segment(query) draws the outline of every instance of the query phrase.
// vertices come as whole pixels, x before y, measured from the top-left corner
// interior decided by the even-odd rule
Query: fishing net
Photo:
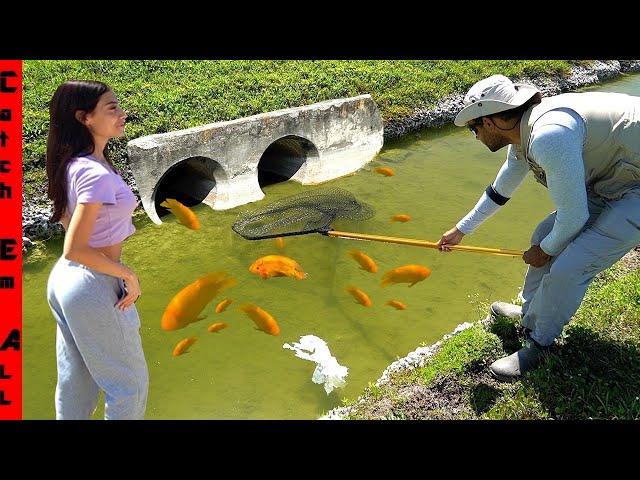
[[[349,191],[335,188],[331,189],[314,190],[283,198],[260,208],[243,213],[232,226],[233,230],[246,239],[254,240],[313,233],[321,233],[326,234],[330,229],[331,223],[338,219],[355,220],[366,220],[372,217],[375,212],[373,208],[357,200]]]

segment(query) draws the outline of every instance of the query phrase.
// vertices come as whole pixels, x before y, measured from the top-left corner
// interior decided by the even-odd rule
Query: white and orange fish
[[[371,307],[372,303],[369,296],[363,291],[353,286],[349,286],[346,290],[348,292],[355,298],[356,302],[366,307]]]
[[[163,202],[160,205],[170,210],[172,214],[176,216],[179,222],[188,228],[195,230],[200,230],[200,223],[198,218],[192,210],[175,199],[168,198]]]
[[[409,288],[410,287],[427,278],[431,274],[431,270],[427,267],[420,265],[414,264],[412,265],[406,265],[392,270],[384,274],[382,278],[381,285],[384,287],[390,284],[401,283],[410,283]]]
[[[391,168],[387,167],[377,167],[374,171],[388,177],[390,176],[394,176],[395,174],[393,170]]]
[[[389,305],[393,307],[398,310],[405,310],[407,307],[407,305],[397,300],[390,300],[386,302],[386,305]]]
[[[245,304],[238,308],[248,315],[250,319],[252,319],[256,325],[256,329],[275,336],[280,335],[280,328],[275,320],[268,312],[253,304]]]
[[[181,340],[175,347],[172,354],[173,356],[177,356],[188,352],[189,347],[194,344],[197,340],[197,337],[188,337],[188,338]]]
[[[164,330],[174,330],[183,328],[192,323],[205,318],[199,316],[202,311],[211,300],[220,292],[226,288],[236,284],[236,280],[227,276],[226,272],[213,272],[199,278],[179,291],[171,300],[164,311],[161,321],[161,328]]]
[[[294,260],[288,257],[279,255],[269,255],[260,258],[253,263],[249,268],[250,272],[258,275],[265,279],[272,277],[277,277],[284,276],[296,278],[298,280],[304,279],[307,275],[299,264]]]
[[[377,272],[378,268],[375,262],[369,256],[362,252],[358,250],[351,250],[347,253],[350,256],[360,264],[362,269],[367,271],[373,273]]]
[[[410,215],[406,214],[397,214],[399,215],[395,215],[392,217],[392,221],[406,222],[410,220],[411,219]]]
[[[216,313],[220,313],[224,311],[225,309],[234,301],[230,299],[226,299],[217,304],[215,311]]]
[[[214,323],[207,328],[208,332],[213,333],[217,332],[223,329],[228,327],[228,324],[224,322],[216,322],[218,323]]]

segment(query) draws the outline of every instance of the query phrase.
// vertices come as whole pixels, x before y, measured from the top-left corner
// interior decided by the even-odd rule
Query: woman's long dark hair
[[[86,126],[76,119],[75,114],[79,110],[89,113],[94,110],[101,96],[110,89],[106,84],[96,81],[66,81],[58,87],[49,104],[50,124],[47,142],[46,163],[46,169],[48,180],[48,198],[53,201],[54,208],[50,221],[55,222],[59,221],[67,205],[67,190],[66,179],[67,165],[71,159],[77,156],[90,154],[94,153],[95,146],[93,136]]]

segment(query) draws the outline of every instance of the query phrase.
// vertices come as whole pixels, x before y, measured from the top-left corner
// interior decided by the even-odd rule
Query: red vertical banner
[[[18,60],[0,60],[0,419],[22,419],[22,221],[22,62]]]

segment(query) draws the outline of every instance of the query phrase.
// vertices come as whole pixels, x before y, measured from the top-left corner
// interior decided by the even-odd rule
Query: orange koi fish
[[[218,323],[214,323],[207,328],[208,332],[212,333],[217,332],[223,329],[228,327],[228,324],[224,322],[216,322]]]
[[[271,277],[287,276],[296,278],[298,280],[304,279],[307,275],[296,261],[288,257],[279,255],[269,255],[260,258],[257,260],[250,266],[249,271],[260,276],[264,279]]]
[[[220,313],[224,311],[225,309],[234,301],[230,299],[226,299],[222,301],[216,306],[215,311],[216,313]]]
[[[347,253],[360,264],[362,269],[367,271],[373,273],[377,272],[378,268],[375,262],[367,255],[360,251],[356,250],[351,250]]]
[[[388,272],[383,275],[381,285],[384,287],[392,283],[410,283],[409,287],[415,285],[416,283],[425,279],[431,274],[431,270],[427,267],[420,265],[408,265],[399,267]]]
[[[200,223],[198,218],[193,211],[175,199],[168,198],[163,202],[160,205],[170,210],[172,214],[176,216],[179,222],[190,229],[196,230],[200,230]]]
[[[253,304],[245,304],[238,308],[246,313],[254,322],[256,325],[256,329],[275,336],[280,335],[280,328],[273,317],[269,313]]]
[[[346,290],[355,298],[357,302],[366,307],[371,307],[372,303],[368,295],[364,292],[356,287],[350,286]]]
[[[181,290],[171,299],[164,312],[161,321],[161,328],[164,330],[174,330],[184,328],[189,324],[204,318],[199,316],[202,311],[211,300],[222,290],[237,283],[235,279],[226,276],[226,272],[212,272],[198,279]]]
[[[398,310],[405,310],[407,306],[407,305],[397,300],[388,300],[390,301],[386,302],[386,305],[389,305],[397,309]]]
[[[189,347],[197,341],[197,337],[188,337],[188,338],[181,340],[175,347],[172,354],[174,357],[188,352]]]
[[[281,237],[277,237],[275,240],[276,246],[281,250],[283,250],[285,246],[285,242],[284,238]]]
[[[395,215],[392,217],[392,221],[396,221],[405,222],[409,221],[411,219],[410,215],[404,214],[397,214],[399,215]]]
[[[393,170],[391,168],[387,167],[377,167],[374,171],[388,177],[390,176],[394,176],[395,174]]]

